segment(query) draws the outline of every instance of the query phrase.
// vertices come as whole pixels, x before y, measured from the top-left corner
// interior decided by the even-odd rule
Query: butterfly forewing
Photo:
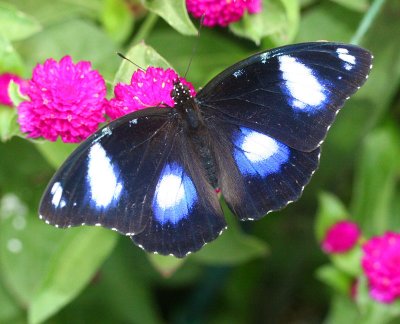
[[[182,135],[182,128],[178,119],[171,115],[172,109],[146,109],[146,113],[133,113],[110,124],[95,134],[79,147],[67,160],[54,176],[43,197],[40,207],[40,215],[46,222],[59,227],[65,227],[81,225],[96,225],[111,228],[132,237],[133,241],[148,251],[175,255],[181,257],[192,251],[197,250],[207,242],[217,237],[224,227],[225,223],[216,193],[205,178],[204,172],[196,163],[196,152],[191,152],[191,147]]]
[[[293,148],[303,151],[312,151],[320,145],[324,138],[338,111],[343,105],[346,99],[358,89],[365,81],[370,70],[372,57],[369,52],[357,46],[336,43],[318,42],[287,46],[255,55],[230,67],[215,78],[199,93],[196,99],[206,116],[215,116],[220,118],[221,122],[227,121],[255,129]]]
[[[59,227],[75,226],[84,224],[91,225],[99,224],[106,227],[113,228],[124,234],[135,233],[141,231],[144,225],[143,216],[146,212],[145,195],[153,191],[155,186],[149,179],[154,179],[158,175],[157,164],[161,162],[172,142],[172,138],[168,135],[177,126],[168,119],[167,111],[155,109],[148,111],[146,116],[130,117],[124,117],[108,125],[86,140],[66,161],[56,173],[44,194],[40,206],[40,215],[48,222]],[[151,146],[158,146],[158,151],[151,150]]]

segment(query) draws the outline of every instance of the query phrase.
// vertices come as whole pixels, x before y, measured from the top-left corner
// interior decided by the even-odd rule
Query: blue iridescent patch
[[[155,217],[159,223],[163,224],[163,225],[169,222],[175,225],[180,221],[188,216],[197,199],[197,193],[192,181],[184,171],[182,167],[176,163],[172,163],[166,165],[162,170],[156,189],[152,204]]]
[[[250,129],[244,127],[240,127],[240,133],[237,134],[235,141],[235,146],[234,157],[239,169],[243,175],[257,175],[263,178],[270,174],[279,172],[281,166],[289,160],[290,155],[290,151],[288,147],[268,136]]]

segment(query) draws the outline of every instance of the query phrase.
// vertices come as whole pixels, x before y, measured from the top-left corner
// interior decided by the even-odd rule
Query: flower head
[[[262,8],[262,0],[186,0],[187,11],[192,14],[196,18],[201,18],[204,14],[204,19],[203,24],[210,27],[218,25],[224,27],[241,19],[246,10],[252,14],[260,12]]]
[[[8,88],[11,81],[13,81],[23,87],[21,90],[24,90],[24,88],[26,81],[22,79],[18,76],[10,73],[5,73],[0,75],[0,104],[2,105],[11,106],[12,108],[13,104],[8,93]]]
[[[382,236],[376,236],[367,241],[363,246],[362,268],[368,280],[370,290],[370,294],[372,298],[380,302],[389,303],[400,297],[400,234],[391,232],[387,232]]]
[[[34,69],[32,78],[29,82],[26,93],[30,100],[21,103],[18,108],[19,120],[22,131],[26,133],[28,137],[34,138],[43,137],[51,141],[55,141],[59,135],[64,142],[80,142],[96,131],[100,123],[105,121],[104,113],[106,101],[106,88],[105,83],[101,75],[91,68],[91,63],[84,61],[74,64],[70,56],[65,56],[58,62],[53,59],[47,59],[43,65],[39,64]]]
[[[358,240],[360,236],[360,231],[358,227],[355,223],[345,220],[336,223],[328,229],[322,242],[322,249],[327,253],[342,253],[346,252],[354,247]]]
[[[191,95],[195,96],[195,91],[191,83],[182,78],[173,70],[169,68],[167,69],[152,67],[148,67],[146,71],[138,70],[133,73],[130,84],[117,83],[114,90],[115,98],[111,99],[106,110],[107,114],[113,119],[118,118],[128,113],[142,109],[152,107],[173,107],[175,104],[172,94],[174,87],[174,83],[180,82],[189,89]]]

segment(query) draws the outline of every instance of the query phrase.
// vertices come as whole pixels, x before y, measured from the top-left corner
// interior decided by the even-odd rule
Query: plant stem
[[[364,16],[357,30],[353,36],[351,40],[351,43],[356,45],[360,44],[361,40],[364,36],[372,24],[385,1],[386,0],[375,0],[367,12]]]
[[[145,39],[153,28],[158,19],[158,15],[152,12],[149,12],[149,13],[140,27],[137,33],[133,39],[131,45],[132,46]]]

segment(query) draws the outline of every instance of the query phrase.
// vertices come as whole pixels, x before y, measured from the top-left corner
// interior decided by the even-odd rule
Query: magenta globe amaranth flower
[[[26,93],[30,100],[21,103],[18,108],[18,120],[21,126],[21,130],[29,137],[34,138],[42,137],[53,142],[59,137],[65,142],[80,142],[97,130],[100,123],[105,121],[106,89],[103,77],[96,71],[92,69],[90,62],[82,61],[74,64],[70,56],[65,56],[58,62],[53,59],[47,59],[43,65],[39,64],[34,69],[32,78],[29,82]]]
[[[0,75],[0,105],[3,105],[12,107],[13,105],[8,93],[8,88],[11,81],[13,81],[18,84],[21,88],[21,92],[24,93],[26,85],[26,81],[14,74],[9,73],[5,73]]]
[[[186,0],[187,11],[192,14],[192,16],[199,19],[204,16],[203,24],[210,27],[215,26],[226,26],[241,19],[247,9],[247,11],[252,14],[259,13],[262,9],[262,0]]]
[[[384,303],[390,303],[400,297],[400,234],[392,232],[388,232],[383,235],[374,237],[367,241],[363,246],[362,268],[368,280],[371,298]]]
[[[327,253],[343,253],[348,251],[354,247],[358,240],[361,234],[360,230],[356,224],[350,221],[344,220],[336,223],[328,229],[323,240],[321,244],[323,250]]]
[[[182,78],[173,70],[169,68],[167,69],[152,67],[148,67],[146,71],[140,70],[135,71],[131,78],[131,84],[118,83],[114,90],[115,98],[111,99],[106,110],[108,116],[114,119],[118,118],[128,113],[142,109],[152,107],[173,107],[175,103],[172,96],[172,92],[174,87],[174,83],[180,82],[190,90],[190,95],[195,96],[195,90],[191,83]]]

